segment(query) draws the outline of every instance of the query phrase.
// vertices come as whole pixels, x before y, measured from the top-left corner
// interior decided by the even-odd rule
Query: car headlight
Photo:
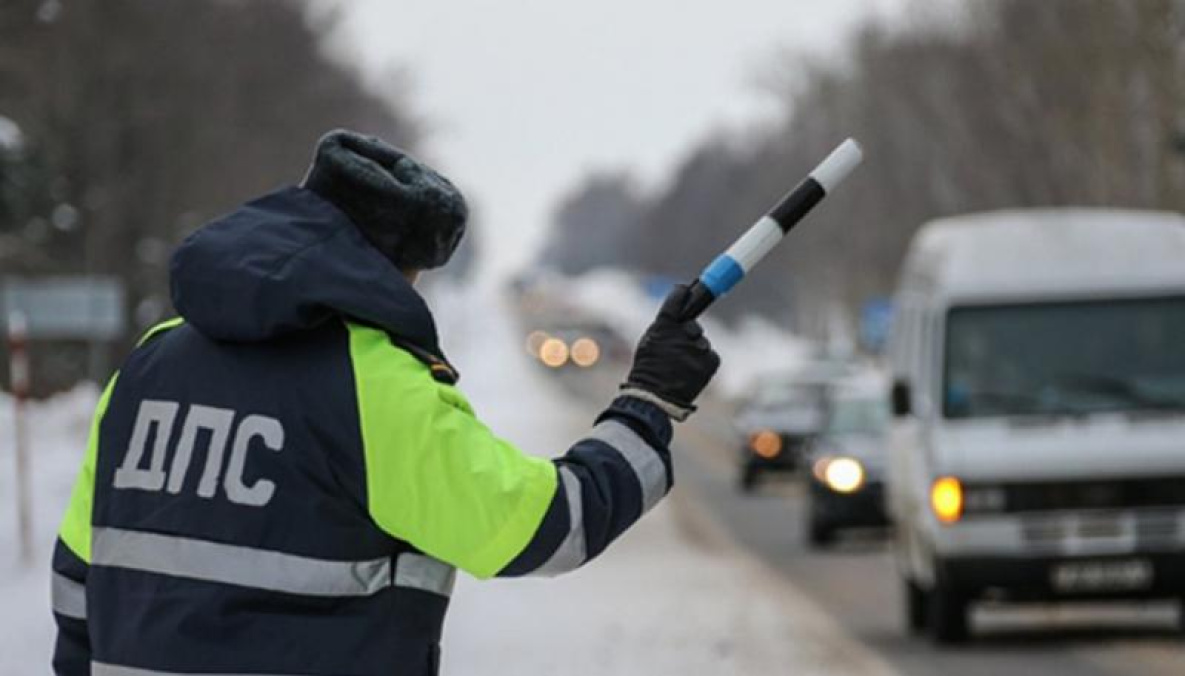
[[[567,361],[569,357],[569,352],[568,347],[564,341],[560,339],[552,337],[545,340],[541,345],[539,351],[539,358],[546,365],[552,368],[558,368],[564,365]]]
[[[596,341],[591,338],[586,337],[582,337],[573,342],[571,347],[570,354],[571,360],[578,366],[585,368],[591,367],[596,364],[600,357],[600,349]]]
[[[958,521],[962,515],[964,503],[963,491],[961,482],[955,477],[946,476],[937,479],[931,484],[930,501],[932,510],[940,522],[948,524]]]
[[[865,482],[866,474],[863,466],[857,459],[841,456],[830,458],[824,458],[817,462],[814,468],[816,476],[833,491],[846,494],[857,491]]]
[[[781,436],[778,433],[771,430],[760,430],[750,435],[749,444],[754,453],[761,457],[768,459],[776,458],[781,453],[783,445]]]

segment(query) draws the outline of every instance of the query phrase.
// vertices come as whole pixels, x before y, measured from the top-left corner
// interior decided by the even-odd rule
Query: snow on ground
[[[571,575],[553,580],[522,580],[477,582],[465,578],[458,586],[446,628],[443,665],[445,674],[564,674],[568,676],[729,674],[735,675],[883,673],[880,666],[837,634],[833,625],[820,621],[818,611],[796,594],[782,594],[781,582],[746,565],[733,550],[710,550],[687,540],[677,526],[673,504],[663,503],[596,561]]]
[[[35,552],[32,565],[27,567],[19,563],[14,472],[15,467],[11,399],[0,394],[0,674],[47,673],[53,637],[53,622],[49,607],[49,565],[57,528],[69,498],[75,476],[83,456],[92,413],[99,394],[98,388],[86,385],[42,403],[31,405],[28,411],[29,428],[31,491],[34,496],[33,507]]]
[[[688,539],[677,525],[678,508],[668,499],[594,563],[561,579],[479,582],[463,577],[455,594],[444,643],[444,674],[690,674],[876,674],[882,668],[801,595],[729,547],[707,546]],[[12,468],[11,405],[0,396],[0,674],[45,673],[52,645],[53,627],[48,605],[48,569],[54,535],[80,461],[97,389],[85,386],[30,408],[37,547],[33,567],[22,568],[17,561]],[[468,293],[444,290],[434,299],[446,348],[463,373],[462,386],[489,426],[534,454],[560,454],[591,425],[596,408],[571,401],[543,374],[528,363],[506,307],[491,293]]]

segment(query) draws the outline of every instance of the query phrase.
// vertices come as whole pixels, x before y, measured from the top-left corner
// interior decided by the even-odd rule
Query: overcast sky
[[[723,125],[736,126],[770,117],[770,103],[755,82],[769,58],[784,49],[835,54],[857,21],[894,4],[892,0],[732,0],[728,2],[690,2],[686,0],[438,0],[410,3],[381,0],[350,0],[341,42],[375,75],[400,64],[410,71],[412,102],[434,127],[426,150],[430,160],[462,186],[479,213],[484,228],[482,244],[498,272],[519,268],[534,253],[557,199],[591,169],[629,167],[648,186],[661,179],[700,137]]]

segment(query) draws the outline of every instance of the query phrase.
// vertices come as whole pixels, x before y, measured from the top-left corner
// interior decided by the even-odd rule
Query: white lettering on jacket
[[[165,468],[172,433],[181,405],[175,402],[144,399],[139,406],[128,448],[121,465],[116,471],[113,484],[116,489],[131,489],[178,494],[184,489],[200,431],[206,432],[205,462],[196,489],[197,496],[207,499],[215,498],[220,481],[227,498],[234,504],[259,507],[268,504],[277,489],[274,482],[261,477],[248,486],[244,476],[248,453],[257,439],[267,450],[282,451],[285,435],[283,427],[275,418],[254,414],[243,417],[231,436],[236,414],[233,410],[194,404],[188,407],[167,474]],[[230,446],[229,462],[225,462],[228,441]]]

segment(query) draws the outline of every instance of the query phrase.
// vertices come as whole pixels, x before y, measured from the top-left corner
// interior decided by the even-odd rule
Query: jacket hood
[[[313,328],[337,317],[348,317],[386,330],[397,343],[443,360],[433,318],[424,300],[391,262],[367,242],[356,226],[337,208],[310,190],[291,186],[265,195],[206,225],[189,236],[171,258],[170,283],[173,306],[186,321],[204,335],[219,341],[258,342]]]

